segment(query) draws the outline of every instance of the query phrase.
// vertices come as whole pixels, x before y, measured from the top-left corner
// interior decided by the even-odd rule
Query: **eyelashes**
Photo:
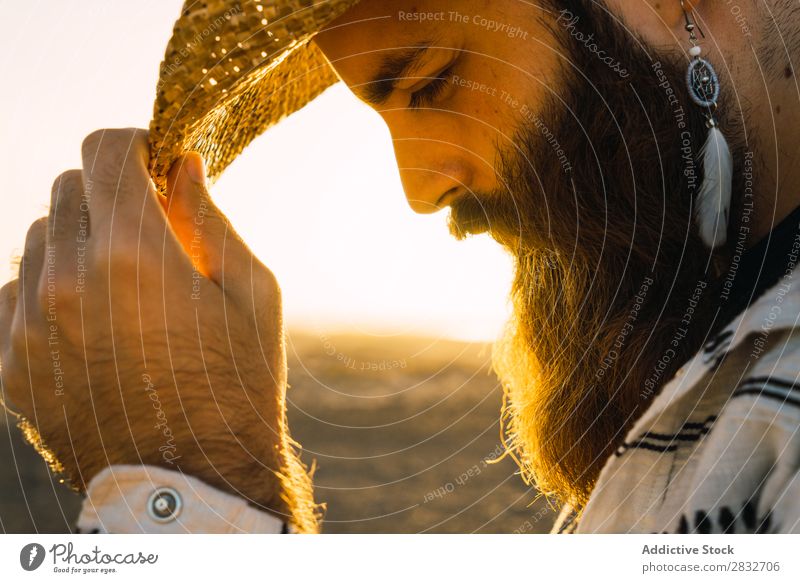
[[[422,88],[416,91],[411,94],[408,107],[411,109],[418,109],[432,105],[435,101],[445,90],[450,81],[452,68],[451,66],[443,71],[437,76],[431,79],[429,83]]]

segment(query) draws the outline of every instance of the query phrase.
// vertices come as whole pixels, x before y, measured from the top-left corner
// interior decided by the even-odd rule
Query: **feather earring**
[[[718,76],[711,63],[701,57],[702,49],[698,44],[695,32],[696,26],[681,0],[686,22],[685,26],[692,44],[689,53],[692,58],[689,64],[686,77],[686,82],[690,97],[695,104],[704,109],[707,122],[708,134],[700,153],[703,166],[703,180],[695,200],[694,211],[694,220],[701,239],[708,248],[715,249],[724,245],[727,241],[727,232],[731,200],[733,164],[730,149],[714,115],[720,93],[720,85]]]
[[[715,124],[709,129],[707,139],[701,151],[701,156],[703,160],[704,176],[700,190],[696,197],[695,220],[701,239],[706,246],[712,249],[724,245],[727,241],[727,230],[731,200],[732,180],[732,158],[726,138]]]

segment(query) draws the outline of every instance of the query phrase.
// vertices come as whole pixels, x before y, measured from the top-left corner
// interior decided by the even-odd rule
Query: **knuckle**
[[[280,295],[280,286],[277,278],[273,271],[271,270],[259,261],[258,265],[260,282],[263,289],[266,293]]]
[[[33,222],[29,227],[26,236],[26,242],[30,241],[32,243],[38,242],[46,231],[48,223],[48,217],[40,217]]]
[[[29,227],[26,234],[24,250],[23,256],[21,260],[20,269],[22,270],[30,260],[32,253],[40,247],[44,242],[46,236],[48,221],[47,217],[42,217],[33,222]]]
[[[97,157],[102,147],[103,153],[110,152],[123,154],[129,150],[135,150],[137,151],[147,144],[148,134],[146,130],[135,128],[124,128],[122,129],[101,129],[93,131],[84,138],[82,145],[82,152],[85,158]]]
[[[82,143],[81,151],[84,158],[92,157],[97,155],[101,144],[105,139],[110,130],[100,129],[98,130],[94,130],[85,137]]]
[[[62,240],[69,232],[77,231],[81,220],[77,214],[79,208],[82,213],[85,202],[81,200],[83,194],[81,170],[71,170],[61,174],[56,180],[53,185],[48,219],[49,223],[48,227],[51,240]]]
[[[51,218],[57,211],[57,209],[66,206],[76,206],[73,200],[83,195],[83,178],[82,171],[77,169],[71,169],[60,174],[53,183],[51,190],[51,201],[50,212]]]
[[[13,310],[16,305],[18,290],[18,279],[11,280],[0,288],[0,312],[7,312]]]
[[[94,131],[83,140],[82,152],[87,183],[87,187],[96,182],[111,182],[119,179],[121,172],[121,167],[128,149],[129,140],[117,130],[104,129]]]
[[[82,191],[82,171],[78,169],[71,169],[61,173],[54,181],[51,190],[53,195],[52,200],[62,199],[75,195]]]
[[[147,170],[147,161],[149,157],[147,131],[138,129],[108,129],[95,131],[84,140],[83,151],[84,166],[82,179],[85,183],[86,194],[92,194],[96,186],[100,189],[96,194],[104,196],[122,197],[122,201],[141,192],[145,193],[151,181]]]
[[[277,278],[273,272],[256,259],[252,258],[253,264],[252,278],[254,285],[254,291],[258,302],[266,308],[268,306],[273,309],[281,306],[282,299],[280,286]]]
[[[128,128],[125,130],[127,132],[133,142],[135,147],[139,149],[143,149],[148,152],[149,140],[149,132],[147,129],[139,128]]]
[[[92,162],[91,167],[86,173],[86,178],[87,190],[93,194],[111,196],[115,196],[118,190],[117,186],[123,174],[122,163],[122,153],[104,150],[102,155]]]

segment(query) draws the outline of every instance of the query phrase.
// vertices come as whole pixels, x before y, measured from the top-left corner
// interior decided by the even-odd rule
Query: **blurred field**
[[[490,346],[419,338],[383,338],[372,336],[341,336],[294,333],[289,337],[290,423],[294,436],[304,447],[304,460],[316,462],[315,484],[318,500],[327,503],[325,533],[347,532],[548,532],[556,514],[522,482],[511,459],[488,463],[500,455],[498,418],[502,394],[494,376],[489,373]],[[0,529],[5,532],[67,532],[78,513],[79,498],[51,480],[43,463],[4,420],[0,422]]]

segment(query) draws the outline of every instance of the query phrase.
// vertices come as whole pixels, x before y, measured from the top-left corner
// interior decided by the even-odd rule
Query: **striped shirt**
[[[692,357],[662,389],[603,468],[587,505],[580,514],[564,508],[553,532],[604,533],[800,533],[800,309],[800,272],[796,267],[800,253],[800,209],[796,211],[738,260],[736,281],[721,312],[724,323],[698,354]]]

